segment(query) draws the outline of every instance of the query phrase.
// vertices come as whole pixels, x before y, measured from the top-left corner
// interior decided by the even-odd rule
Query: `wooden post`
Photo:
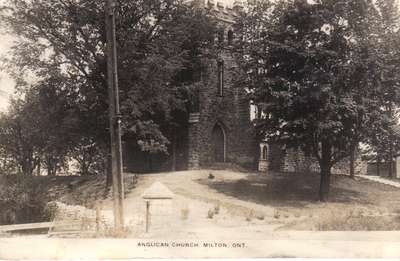
[[[149,231],[150,223],[150,201],[146,201],[146,233],[150,232]]]
[[[107,72],[108,84],[109,106],[110,135],[111,151],[112,178],[114,206],[114,216],[115,228],[121,231],[124,227],[124,213],[123,208],[124,190],[123,181],[122,158],[121,129],[120,123],[121,124],[119,104],[119,92],[117,66],[117,54],[115,20],[115,0],[106,0],[106,19],[107,41]]]
[[[355,177],[355,157],[356,149],[356,145],[352,144],[351,146],[350,153],[350,177],[354,179]]]
[[[393,166],[394,168],[393,159],[394,155],[393,146],[393,131],[392,126],[389,132],[389,178],[393,178]],[[390,118],[393,118],[392,104],[390,104],[389,107],[389,114]]]
[[[96,205],[96,232],[99,233],[100,229],[100,221],[101,217],[100,212],[100,206],[98,205]]]
[[[177,143],[176,145],[177,141],[176,132],[174,132],[172,142],[172,165],[171,169],[173,172],[176,171],[176,163]]]
[[[381,160],[379,152],[377,154],[377,160],[376,164],[377,168],[377,176],[380,176],[380,166]]]

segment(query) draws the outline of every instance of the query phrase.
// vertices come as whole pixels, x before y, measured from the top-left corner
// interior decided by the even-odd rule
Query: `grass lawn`
[[[322,203],[318,201],[319,175],[299,173],[269,173],[268,175],[256,173],[245,173],[230,171],[202,170],[200,171],[190,171],[139,175],[137,185],[132,184],[133,174],[126,174],[126,188],[125,212],[127,223],[133,227],[136,236],[142,235],[148,237],[154,236],[199,237],[216,234],[228,238],[241,235],[245,238],[261,238],[267,233],[278,230],[312,230],[316,231],[345,230],[363,231],[368,230],[382,231],[393,230],[400,230],[400,189],[371,181],[358,177],[354,180],[344,175],[332,175],[331,190],[329,202]],[[105,193],[105,176],[93,177],[67,177],[51,178],[47,180],[49,188],[48,193],[52,199],[71,205],[82,205],[93,209],[95,205],[101,205],[102,210],[107,213],[112,224],[112,205],[111,193]],[[156,181],[162,182],[176,195],[172,207],[173,217],[170,225],[153,230],[154,234],[144,234],[138,230],[143,230],[144,204],[141,194]],[[214,178],[208,178],[211,172]]]
[[[329,203],[318,203],[319,175],[306,173],[274,173],[265,176],[259,175],[249,175],[239,180],[219,180],[211,181],[203,179],[198,182],[226,195],[245,201],[275,207],[274,218],[278,220],[294,217],[308,217],[302,220],[289,220],[279,229],[322,230],[400,230],[400,189],[370,181],[358,177],[354,180],[344,175],[332,175]]]

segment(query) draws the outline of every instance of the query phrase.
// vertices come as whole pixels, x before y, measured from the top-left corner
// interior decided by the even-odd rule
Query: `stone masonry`
[[[231,27],[237,11],[241,9],[240,5],[236,5],[232,8],[226,8],[217,2],[216,6],[212,1],[197,1],[200,8],[205,8],[218,20],[219,32],[216,36],[215,42],[219,47],[218,59],[212,60],[207,60],[208,66],[205,75],[202,76],[199,93],[199,110],[192,114],[189,120],[189,160],[189,169],[196,169],[220,163],[234,163],[249,168],[255,168],[257,163],[256,159],[258,150],[252,124],[250,118],[250,107],[249,102],[246,98],[245,88],[241,87],[235,86],[233,82],[239,72],[232,53],[230,45],[234,39],[233,31]]]
[[[159,155],[146,155],[135,147],[127,151],[124,162],[130,162],[131,154],[140,164],[136,166],[127,166],[126,170],[145,172],[188,169],[196,169],[219,166],[224,167],[234,164],[249,169],[256,169],[267,174],[268,170],[283,172],[290,172],[319,171],[317,161],[297,150],[282,150],[279,145],[258,141],[250,115],[250,103],[246,96],[246,87],[234,84],[240,72],[235,60],[232,48],[235,38],[233,26],[235,19],[243,9],[241,1],[235,0],[232,7],[226,7],[222,4],[213,0],[190,0],[186,2],[194,2],[198,8],[206,10],[217,22],[218,30],[215,36],[214,44],[219,50],[216,58],[205,58],[206,69],[201,74],[200,80],[196,83],[198,87],[197,104],[189,116],[187,129],[179,133],[174,164],[171,156]],[[332,173],[348,173],[349,163],[345,160],[333,167]],[[366,172],[366,166],[357,158],[356,174]],[[177,168],[172,168],[175,164]]]

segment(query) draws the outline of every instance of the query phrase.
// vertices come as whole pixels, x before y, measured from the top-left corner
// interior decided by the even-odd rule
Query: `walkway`
[[[398,180],[392,180],[380,177],[381,176],[374,176],[362,175],[364,176],[359,176],[359,177],[376,182],[387,185],[393,186],[399,188],[400,188],[400,181]]]

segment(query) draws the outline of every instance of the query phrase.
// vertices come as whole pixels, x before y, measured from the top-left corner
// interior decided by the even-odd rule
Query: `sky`
[[[13,93],[14,87],[14,83],[10,77],[4,72],[0,71],[0,111],[4,111],[8,105],[9,95]],[[2,56],[6,54],[10,47],[12,43],[12,37],[11,37],[7,35],[1,34],[0,41],[0,59],[2,59]]]
[[[213,2],[221,2],[228,5],[233,5],[234,0],[218,0],[220,1],[217,0]]]
[[[14,83],[8,75],[0,70],[0,111],[4,111],[7,107],[9,99],[9,95],[13,93],[14,91]],[[12,37],[3,33],[0,27],[0,59],[8,52],[12,44]],[[0,0],[0,6],[6,1],[4,0]],[[0,61],[1,64],[1,60]]]

